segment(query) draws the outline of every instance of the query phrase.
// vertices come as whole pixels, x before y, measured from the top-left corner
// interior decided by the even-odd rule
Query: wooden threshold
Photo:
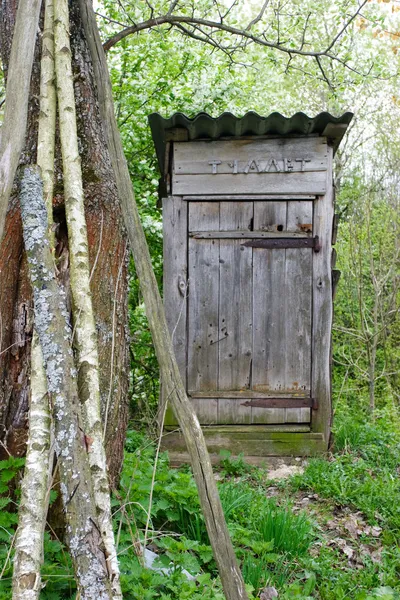
[[[246,456],[262,457],[277,456],[313,456],[327,451],[327,442],[322,433],[311,432],[309,425],[255,426],[245,426],[210,426],[202,427],[208,450],[212,454],[218,454],[223,449],[228,449],[234,456],[242,453]],[[186,453],[186,446],[182,435],[178,430],[164,432],[162,442],[162,448],[173,453]]]

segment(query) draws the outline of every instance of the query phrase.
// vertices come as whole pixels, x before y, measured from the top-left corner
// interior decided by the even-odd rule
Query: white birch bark
[[[48,233],[47,210],[44,202],[41,178],[37,167],[26,167],[21,181],[20,204],[25,246],[27,254],[34,299],[34,316],[45,365],[48,392],[52,401],[55,435],[55,451],[58,459],[61,492],[66,518],[66,537],[74,567],[80,600],[112,600],[112,594],[107,562],[107,553],[102,542],[96,511],[87,451],[87,442],[80,420],[80,405],[76,372],[72,350],[72,339],[65,299],[65,293],[57,284]]]
[[[51,421],[47,397],[47,387],[42,355],[36,334],[34,335],[31,366],[31,379],[34,384],[31,390],[29,418],[29,435],[24,476],[21,487],[21,498],[19,510],[19,520],[15,543],[15,551],[13,577],[13,600],[38,600],[41,589],[41,582],[40,571],[43,560],[43,536],[46,519],[48,503],[50,444],[50,433]]]
[[[43,561],[43,537],[47,516],[52,465],[51,448],[51,419],[46,377],[43,362],[43,357],[37,334],[35,329],[32,341],[31,360],[29,431],[24,477],[22,482],[18,529],[16,537],[13,576],[13,600],[38,600],[41,588],[41,577],[40,572]],[[48,216],[49,233],[52,249],[54,248],[54,235],[51,230],[54,169],[55,126],[56,116],[56,94],[54,82],[54,15],[53,0],[46,0],[41,63],[40,90],[40,109],[38,135],[37,161],[42,173],[44,194]]]
[[[53,213],[54,167],[56,115],[56,97],[54,51],[54,0],[45,0],[45,14],[42,41],[42,47],[40,81],[40,108],[38,130],[37,163],[41,170],[44,199],[46,204],[48,217],[49,235],[52,243],[52,247],[54,251]]]
[[[29,90],[36,38],[41,4],[41,0],[26,0],[19,3],[17,13],[12,43],[6,90],[6,100],[3,124],[0,135],[0,243],[2,239],[8,204],[20,155],[24,145],[26,129],[29,97]]]
[[[90,290],[90,272],[81,165],[78,147],[76,116],[69,33],[69,17],[67,0],[57,0],[55,7],[55,61],[61,144],[64,178],[64,192],[69,243],[71,288],[73,304],[73,316],[78,366],[79,392],[83,410],[85,433],[89,442],[89,459],[101,533],[106,549],[114,600],[122,598],[119,576],[119,570],[112,526],[110,496],[102,431],[100,404],[99,366],[97,346],[97,337]]]

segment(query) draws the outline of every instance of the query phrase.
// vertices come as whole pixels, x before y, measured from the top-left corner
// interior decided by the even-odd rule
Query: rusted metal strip
[[[320,242],[318,236],[314,236],[313,238],[271,238],[250,240],[242,244],[244,246],[258,248],[273,249],[296,248],[312,248],[315,252],[319,252],[321,248]]]
[[[314,410],[318,408],[318,404],[316,398],[260,398],[258,399],[248,400],[240,405],[248,407],[269,408],[313,408]]]

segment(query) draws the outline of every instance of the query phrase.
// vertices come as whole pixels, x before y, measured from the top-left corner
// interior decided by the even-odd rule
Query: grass
[[[242,457],[234,459],[224,452],[219,475],[219,491],[228,526],[251,598],[259,598],[264,586],[276,587],[280,600],[298,599],[303,600],[400,600],[400,487],[399,483],[400,455],[400,428],[394,414],[383,414],[371,423],[361,414],[339,414],[336,418],[334,451],[330,457],[310,460],[303,474],[281,482],[270,482],[265,471],[247,465]],[[113,500],[115,523],[125,600],[224,600],[223,595],[200,507],[196,487],[189,468],[171,469],[166,454],[160,455],[151,508],[151,548],[159,554],[159,567],[173,568],[169,576],[143,568],[134,546],[142,538],[147,516],[154,458],[154,447],[144,436],[130,431],[120,487]],[[45,548],[46,560],[43,570],[44,588],[40,600],[74,599],[75,591],[70,562],[63,545],[46,534]],[[7,500],[3,496],[2,529],[0,533],[5,541],[11,539],[15,526],[15,515],[7,512]],[[0,478],[5,492],[10,478],[20,465],[15,462],[0,464]],[[11,567],[7,564],[0,582],[0,600],[9,600]],[[188,581],[182,572],[183,568],[198,576],[196,581]]]

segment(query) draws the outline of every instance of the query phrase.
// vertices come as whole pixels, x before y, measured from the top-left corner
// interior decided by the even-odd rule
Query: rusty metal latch
[[[321,248],[319,237],[317,235],[312,238],[271,238],[253,239],[245,242],[241,245],[248,247],[270,249],[300,248],[312,248],[315,252],[319,252]]]
[[[314,398],[288,398],[278,397],[276,398],[259,398],[246,401],[240,405],[248,407],[269,408],[311,408],[317,411],[318,407],[318,401]]]

